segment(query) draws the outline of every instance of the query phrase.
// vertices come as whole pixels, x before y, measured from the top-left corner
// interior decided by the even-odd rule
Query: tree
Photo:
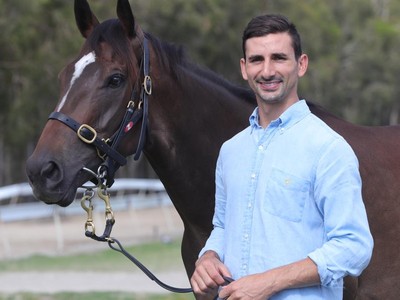
[[[391,0],[368,0],[338,1],[304,0],[300,1],[284,0],[168,0],[132,0],[131,4],[137,21],[147,31],[167,41],[183,45],[193,61],[206,66],[232,81],[246,86],[240,75],[239,60],[242,55],[241,42],[242,30],[253,16],[265,13],[278,13],[286,15],[294,22],[302,35],[304,51],[310,56],[309,70],[300,82],[300,93],[302,97],[319,103],[335,113],[355,123],[372,125],[399,124],[400,105],[397,99],[400,87],[397,81],[400,76],[400,61],[397,53],[400,48],[400,2]],[[72,1],[56,0],[0,0],[0,106],[0,185],[21,181],[25,181],[24,162],[32,151],[48,115],[55,107],[58,97],[57,75],[62,68],[77,55],[83,42],[75,24]],[[116,2],[108,0],[89,1],[99,20],[115,17]],[[131,164],[118,173],[124,176],[154,176],[145,162],[141,162],[137,171],[137,164]]]

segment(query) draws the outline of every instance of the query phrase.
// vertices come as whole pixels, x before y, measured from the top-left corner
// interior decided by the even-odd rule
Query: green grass
[[[14,271],[14,272],[37,271],[108,271],[113,272],[124,271],[141,272],[138,268],[127,260],[123,255],[108,248],[106,242],[104,246],[106,250],[98,252],[74,255],[52,257],[44,256],[32,256],[24,259],[0,261],[0,272]],[[9,295],[0,295],[0,300],[129,300],[194,300],[193,294],[175,294],[171,293],[159,295],[109,292],[98,292],[82,293],[62,292],[64,293],[47,294],[25,293],[20,293]],[[153,272],[165,270],[181,269],[184,271],[180,253],[180,241],[176,241],[169,243],[156,243],[139,245],[125,248]]]
[[[0,261],[0,272],[15,271],[55,271],[59,270],[70,271],[138,271],[138,268],[127,260],[122,254],[110,249],[106,243],[103,244],[106,250],[98,252],[73,255],[52,257],[37,255],[22,259]],[[148,268],[153,271],[158,271],[176,269],[183,269],[183,265],[180,252],[180,242],[175,241],[170,243],[156,243],[127,247],[125,249],[133,255]]]
[[[107,293],[105,292],[94,292],[92,293],[70,293],[46,294],[38,294],[22,293],[13,295],[3,296],[0,295],[0,300],[192,300],[194,299],[193,295],[187,294],[183,295],[183,294],[153,295],[145,294],[120,293],[112,292]]]

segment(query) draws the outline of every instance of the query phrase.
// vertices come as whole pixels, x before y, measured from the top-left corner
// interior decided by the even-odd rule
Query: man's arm
[[[311,286],[320,284],[320,278],[316,264],[309,258],[287,265],[270,270],[265,272],[247,276],[235,281],[222,289],[219,294],[219,297],[223,299],[230,297],[234,299],[264,300],[283,290]]]

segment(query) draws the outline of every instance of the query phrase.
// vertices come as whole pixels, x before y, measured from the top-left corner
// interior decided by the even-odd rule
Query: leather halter
[[[52,112],[47,119],[56,120],[66,125],[77,133],[78,138],[85,143],[95,146],[99,155],[104,161],[99,168],[98,173],[102,174],[101,178],[106,180],[105,184],[109,188],[114,182],[114,177],[115,173],[119,167],[125,165],[127,162],[126,158],[117,151],[117,149],[122,139],[133,127],[141,119],[142,123],[138,145],[134,156],[134,160],[138,160],[144,147],[146,136],[148,121],[148,97],[152,92],[152,82],[149,73],[149,52],[148,41],[144,36],[143,45],[143,56],[141,70],[143,70],[143,82],[140,91],[140,98],[139,103],[135,106],[135,100],[137,92],[134,87],[123,119],[117,131],[107,140],[98,137],[95,129],[87,124],[80,124],[72,118],[60,112]]]

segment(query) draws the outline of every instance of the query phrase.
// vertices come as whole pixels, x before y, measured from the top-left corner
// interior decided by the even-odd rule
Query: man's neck
[[[299,99],[297,99],[293,101],[282,102],[278,103],[267,103],[263,102],[259,103],[258,107],[259,107],[258,111],[259,117],[259,123],[261,127],[266,128],[273,121],[279,118],[290,106],[299,101]]]

